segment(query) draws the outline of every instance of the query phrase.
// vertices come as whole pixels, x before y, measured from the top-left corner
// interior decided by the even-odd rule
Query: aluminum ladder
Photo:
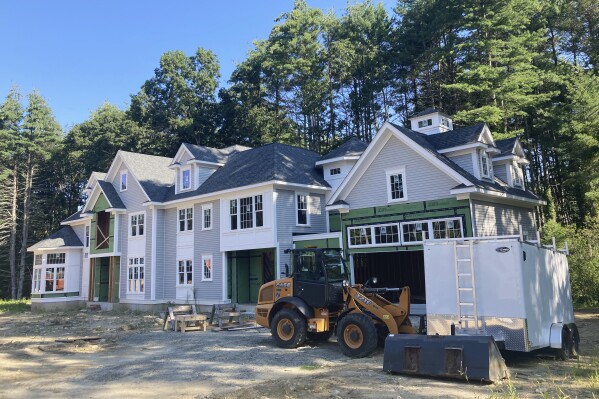
[[[457,303],[459,326],[455,326],[463,330],[479,331],[479,321],[477,309],[477,303],[474,268],[474,243],[471,239],[467,241],[454,241],[454,253],[456,280]]]

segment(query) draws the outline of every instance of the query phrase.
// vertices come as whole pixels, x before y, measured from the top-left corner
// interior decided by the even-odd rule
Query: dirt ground
[[[54,397],[87,398],[123,397],[242,398],[450,398],[522,397],[599,398],[599,309],[576,313],[580,331],[582,355],[579,360],[557,361],[538,354],[516,355],[507,353],[506,358],[511,374],[510,380],[494,385],[390,375],[382,371],[383,353],[379,351],[365,359],[349,359],[341,354],[334,340],[315,346],[309,345],[293,350],[274,348],[269,331],[264,329],[178,333],[161,331],[161,322],[156,315],[128,313],[80,312],[53,314],[25,313],[0,315],[0,398],[47,398]],[[93,341],[55,342],[61,338],[100,337]]]

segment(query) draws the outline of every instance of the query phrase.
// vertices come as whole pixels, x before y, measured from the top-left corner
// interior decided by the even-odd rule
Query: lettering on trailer
[[[508,247],[499,247],[495,249],[497,252],[502,253],[506,253],[510,251],[510,248]]]

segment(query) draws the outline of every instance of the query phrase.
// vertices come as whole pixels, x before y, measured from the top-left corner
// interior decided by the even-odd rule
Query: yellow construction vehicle
[[[317,249],[311,248],[287,250],[291,255],[291,269],[286,265],[285,278],[267,283],[260,288],[256,310],[256,322],[262,326],[269,328],[277,345],[284,348],[294,348],[303,344],[306,340],[319,341],[326,341],[336,332],[337,341],[345,354],[351,357],[361,357],[368,356],[379,345],[383,343],[388,334],[416,333],[409,323],[410,295],[409,287],[397,288],[374,288],[369,286],[377,281],[373,279],[363,285],[350,285],[346,266],[342,258],[340,249]],[[399,303],[392,303],[380,295],[392,291],[399,291]]]

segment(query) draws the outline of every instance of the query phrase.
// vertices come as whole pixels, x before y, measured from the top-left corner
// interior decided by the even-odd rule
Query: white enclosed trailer
[[[574,318],[567,259],[565,253],[552,248],[541,247],[533,243],[525,242],[516,236],[504,237],[480,238],[440,241],[428,241],[424,243],[427,331],[427,335],[473,335],[492,336],[502,349],[525,352],[547,347],[569,350],[577,348],[578,334]]]

